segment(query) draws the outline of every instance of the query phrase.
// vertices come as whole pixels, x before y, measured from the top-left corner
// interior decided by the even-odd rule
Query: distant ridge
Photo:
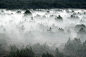
[[[48,8],[86,8],[86,0],[0,0],[0,8],[14,9],[24,9],[33,8],[35,9],[38,8],[36,9],[41,8],[45,8],[43,9]]]

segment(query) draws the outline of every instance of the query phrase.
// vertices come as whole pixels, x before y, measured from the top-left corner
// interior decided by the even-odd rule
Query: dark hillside
[[[0,0],[0,8],[4,8],[13,9],[21,9],[34,8],[45,8],[43,9],[48,8],[86,8],[86,0]]]

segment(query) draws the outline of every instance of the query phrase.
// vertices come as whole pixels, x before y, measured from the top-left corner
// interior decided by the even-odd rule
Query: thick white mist
[[[0,9],[0,33],[3,34],[7,35],[9,38],[10,39],[6,38],[6,40],[10,40],[7,42],[10,44],[27,44],[25,45],[32,43],[32,44],[36,43],[40,43],[42,44],[46,43],[51,46],[58,46],[63,43],[65,43],[68,39],[69,38],[74,39],[76,37],[80,37],[76,34],[79,33],[75,31],[75,26],[81,24],[82,24],[86,25],[86,19],[85,21],[86,17],[86,10],[82,9],[60,9],[60,11],[56,9],[52,9],[48,10],[43,9],[40,11],[36,10],[32,10],[31,8],[30,12],[33,14],[31,15],[29,15],[25,16],[24,14],[25,10],[12,10]],[[57,17],[60,15],[62,18],[60,21]],[[22,11],[19,13],[17,13],[17,11]],[[73,15],[76,17],[71,17],[71,15]],[[2,38],[4,37],[0,37],[0,39]],[[85,38],[84,36],[84,40],[86,40]],[[72,12],[73,11],[75,12]]]

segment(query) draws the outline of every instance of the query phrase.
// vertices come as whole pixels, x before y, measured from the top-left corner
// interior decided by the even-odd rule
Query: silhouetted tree
[[[55,53],[55,57],[64,57],[63,53],[59,52],[58,48],[56,48]]]
[[[82,45],[81,40],[76,38],[73,40],[72,41],[69,37],[69,39],[65,45],[64,49],[64,53],[67,55],[76,56],[80,56],[81,54],[81,49]]]
[[[0,56],[7,54],[6,53],[5,49],[3,47],[1,43],[0,46]]]
[[[25,48],[19,49],[15,46],[11,46],[10,50],[7,56],[8,57],[35,57],[35,54],[30,46],[30,48],[25,47],[27,48]]]
[[[48,53],[44,53],[43,52],[42,57],[55,57],[53,55],[47,52]]]

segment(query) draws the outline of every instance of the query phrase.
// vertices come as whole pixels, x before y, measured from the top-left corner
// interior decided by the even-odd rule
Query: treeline
[[[42,53],[41,55],[40,54],[44,49],[43,50],[41,48],[40,53],[36,54],[32,48],[32,47],[25,47],[23,46],[23,47],[21,47],[20,49],[16,47],[14,44],[13,46],[10,46],[9,51],[8,52],[4,50],[2,47],[2,51],[0,50],[1,53],[0,53],[0,57],[71,57],[72,56],[65,55],[58,50],[58,48],[56,48],[56,50],[54,51],[55,52],[55,54],[53,54],[47,51],[47,52]],[[44,47],[42,47],[43,49]],[[1,46],[0,46],[1,47]],[[40,48],[39,49],[40,49]],[[40,55],[40,56],[39,56]]]
[[[64,52],[60,52],[58,48],[55,49],[55,50],[48,48],[50,47],[46,44],[41,45],[41,44],[38,43],[31,46],[29,45],[25,47],[23,46],[20,48],[16,47],[15,45],[11,46],[10,46],[8,51],[5,50],[1,44],[0,47],[0,57],[2,56],[2,57],[6,56],[4,57],[86,57],[86,41],[82,43],[81,40],[76,38],[72,40],[69,38],[69,39],[65,45],[63,51]]]
[[[63,1],[59,2],[55,1],[48,2],[47,0],[47,2],[43,1],[44,2],[40,1],[31,1],[33,2],[29,1],[22,1],[24,2],[17,0],[20,2],[10,2],[6,1],[2,2],[0,0],[0,8],[13,9],[32,9],[30,8],[34,9],[38,9],[43,8],[44,9],[57,8],[86,8],[86,2],[69,2]]]
[[[34,2],[32,1],[37,2],[86,2],[86,0],[0,0],[0,2]]]

